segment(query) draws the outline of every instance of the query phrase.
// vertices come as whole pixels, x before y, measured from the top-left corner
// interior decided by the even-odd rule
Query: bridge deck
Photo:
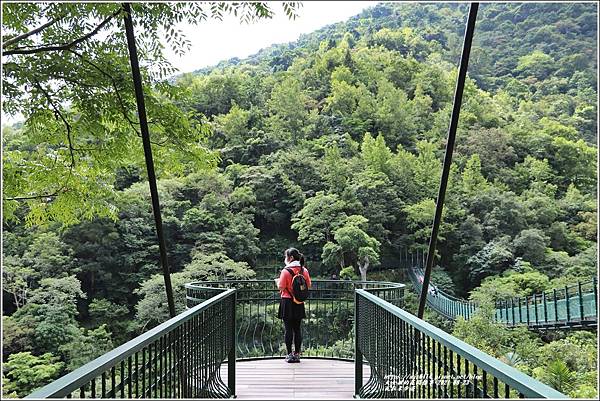
[[[237,398],[242,399],[352,399],[354,387],[354,362],[320,359],[304,359],[299,363],[285,363],[282,358],[248,361],[237,361],[236,366],[236,386]],[[223,380],[227,384],[227,366],[225,362],[220,369]],[[366,364],[363,369],[364,381],[368,381],[369,373],[369,368]]]

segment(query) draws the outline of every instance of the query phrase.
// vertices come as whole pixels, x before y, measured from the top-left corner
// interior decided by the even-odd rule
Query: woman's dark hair
[[[301,266],[305,267],[305,259],[303,254],[299,252],[296,248],[290,248],[285,251],[285,256],[292,259],[293,260],[299,261]]]

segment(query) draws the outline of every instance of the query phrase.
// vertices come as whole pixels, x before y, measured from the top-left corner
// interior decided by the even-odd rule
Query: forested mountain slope
[[[246,60],[226,61],[214,69],[180,79],[197,97],[192,107],[214,118],[216,131],[212,144],[221,150],[223,168],[287,163],[295,167],[284,172],[308,199],[302,212],[276,220],[290,210],[288,203],[281,203],[281,214],[271,221],[263,217],[255,221],[263,236],[272,227],[288,226],[292,216],[303,246],[311,248],[316,258],[328,240],[328,230],[318,225],[320,216],[331,223],[331,216],[311,205],[323,197],[328,204],[346,203],[340,212],[368,217],[366,232],[386,248],[396,249],[427,241],[429,218],[437,184],[438,160],[446,132],[454,80],[454,64],[458,56],[466,12],[466,5],[406,5],[386,2],[345,22],[326,27],[291,44],[273,46]],[[497,273],[524,256],[514,249],[517,238],[528,243],[535,236],[541,249],[534,263],[543,264],[542,258],[561,258],[551,253],[544,255],[546,247],[573,256],[587,248],[581,240],[579,251],[568,245],[557,246],[557,232],[563,230],[567,237],[574,234],[562,206],[572,194],[593,197],[595,153],[596,33],[592,18],[596,9],[590,5],[527,4],[517,5],[484,4],[479,17],[469,83],[462,112],[456,159],[457,191],[449,202],[447,225],[441,255],[447,268],[458,267],[454,275],[470,282],[462,287],[470,290],[488,270]],[[477,251],[511,253],[489,265]],[[310,160],[331,161],[319,175]],[[585,216],[595,220],[594,210],[578,210],[578,220]],[[475,187],[461,192],[458,181]],[[594,209],[592,199],[578,203]],[[545,218],[541,216],[531,207],[544,209]],[[347,161],[345,172],[336,157]],[[366,186],[373,192],[362,195],[362,186]],[[470,258],[473,268],[465,268]]]
[[[184,163],[175,171],[159,164],[159,186],[169,257],[179,310],[184,309],[181,283],[204,279],[268,277],[279,267],[284,249],[294,245],[306,254],[313,276],[358,277],[361,268],[367,279],[387,274],[373,269],[395,268],[400,251],[426,248],[432,221],[466,15],[468,5],[386,3],[372,7],[345,22],[328,26],[289,44],[272,46],[245,60],[234,59],[174,80],[180,109],[201,114],[212,132],[205,146],[219,156],[218,168],[207,172]],[[456,295],[495,299],[527,295],[597,275],[596,221],[597,7],[593,4],[481,4],[438,246],[438,257],[434,281]],[[123,167],[114,172],[113,197],[106,200],[118,212],[116,221],[102,216],[66,226],[51,221],[42,226],[26,226],[26,204],[4,223],[4,357],[26,350],[58,372],[79,365],[168,317],[144,167],[140,160],[123,160]],[[560,388],[574,396],[595,396],[594,336],[584,332],[544,344],[529,333],[493,328],[483,319],[457,328],[455,334],[499,357],[519,345],[521,369],[550,384],[557,354],[572,376],[573,388]],[[15,157],[36,152],[36,138],[22,137],[20,127],[5,130],[3,147]]]
[[[512,78],[527,78],[530,92],[556,90],[560,93],[566,93],[579,87],[596,88],[596,78],[594,72],[597,68],[595,9],[591,4],[538,4],[505,4],[485,3],[480,5],[469,70],[470,75],[483,90],[497,89],[510,83],[517,84]],[[253,65],[266,64],[274,71],[287,69],[295,57],[317,51],[322,40],[332,44],[342,39],[346,33],[351,33],[353,40],[360,39],[382,44],[392,50],[409,51],[418,59],[426,56],[432,50],[439,51],[444,59],[454,64],[458,63],[468,6],[464,4],[421,4],[410,8],[400,3],[381,3],[344,22],[331,25],[306,35],[302,35],[298,41],[286,44],[275,45],[263,50],[243,61]],[[381,29],[399,30],[409,28],[403,34],[397,33],[386,38]],[[217,67],[233,66],[242,63],[238,58],[220,63]],[[211,72],[212,67],[197,71],[201,73]],[[540,81],[547,81],[542,85],[534,85]]]

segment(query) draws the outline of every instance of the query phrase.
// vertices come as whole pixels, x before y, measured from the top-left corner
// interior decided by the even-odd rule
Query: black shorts
[[[305,311],[305,307],[304,303],[300,304],[295,303],[291,298],[281,298],[279,308],[278,314],[277,318],[284,320],[297,320],[302,319],[306,317]]]

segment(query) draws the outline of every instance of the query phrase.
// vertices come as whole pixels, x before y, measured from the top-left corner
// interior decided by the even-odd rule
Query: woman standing
[[[293,295],[292,280],[295,275],[301,274],[304,278],[309,289],[311,285],[311,280],[308,271],[304,265],[305,261],[304,257],[296,248],[289,248],[284,253],[284,258],[285,268],[281,271],[279,279],[274,279],[280,291],[281,298],[279,307],[278,318],[283,320],[285,330],[284,339],[287,351],[286,362],[291,363],[300,362],[300,355],[302,338],[301,333],[301,321],[305,316],[305,309],[304,302],[300,302],[295,299]],[[295,351],[292,353],[292,341],[294,344]]]

